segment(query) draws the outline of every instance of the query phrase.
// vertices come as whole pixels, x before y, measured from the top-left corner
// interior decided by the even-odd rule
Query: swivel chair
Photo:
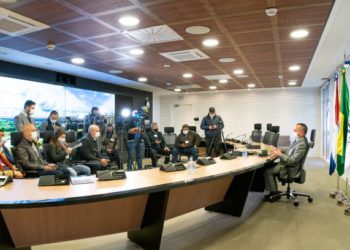
[[[273,145],[273,146],[277,147],[279,136],[279,131],[280,127],[278,126],[272,126],[271,129],[271,131],[269,135],[269,140],[267,144],[269,145]]]
[[[261,130],[261,124],[259,123],[255,124],[254,125],[254,130],[252,131],[251,138],[253,142],[260,142],[261,140],[262,131]]]
[[[264,135],[263,142],[265,144],[269,144],[271,131],[272,125],[273,124],[270,123],[266,124],[266,126],[267,130]]]
[[[286,178],[278,177],[278,179],[282,184],[283,185],[287,184],[287,190],[281,193],[271,196],[270,197],[270,201],[273,202],[276,198],[284,196],[286,196],[288,200],[292,197],[294,206],[299,206],[299,202],[297,198],[299,196],[306,197],[308,198],[308,202],[312,203],[313,199],[310,195],[302,193],[297,192],[293,190],[291,190],[290,184],[294,182],[295,183],[302,184],[305,182],[306,176],[306,172],[304,168],[304,165],[309,149],[314,147],[316,132],[315,128],[311,131],[310,138],[310,142],[308,142],[306,151],[302,159],[301,159],[299,172],[295,175],[291,177],[291,168],[296,167],[295,165],[289,164],[285,164],[285,165],[287,169],[287,176]]]

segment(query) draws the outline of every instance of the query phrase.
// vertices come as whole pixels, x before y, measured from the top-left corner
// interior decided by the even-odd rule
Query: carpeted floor
[[[262,195],[255,193],[251,193],[243,217],[239,218],[213,213],[209,213],[201,209],[167,221],[164,228],[161,249],[212,249],[265,250],[314,250],[350,250],[350,216],[344,216],[344,207],[336,205],[336,200],[329,198],[329,193],[335,190],[337,178],[328,176],[328,168],[323,160],[316,158],[311,158],[306,161],[307,179],[305,184],[292,186],[298,191],[312,194],[315,203],[308,203],[306,199],[300,198],[300,207],[295,207],[285,199],[274,203],[260,202]],[[97,249],[101,250],[118,249],[143,249],[127,239],[126,232],[113,235],[33,247],[34,250],[66,249],[88,250]]]

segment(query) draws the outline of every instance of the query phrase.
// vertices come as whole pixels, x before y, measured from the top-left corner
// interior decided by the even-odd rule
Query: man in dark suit
[[[221,132],[224,127],[224,123],[222,119],[219,115],[216,114],[215,109],[214,107],[210,107],[209,112],[207,116],[203,117],[200,127],[201,129],[205,131],[205,137],[207,152],[207,156],[210,156],[213,148],[216,156],[220,155],[221,139]]]
[[[51,110],[49,117],[45,120],[42,123],[40,127],[40,132],[51,131],[55,131],[59,128],[63,126],[61,124],[59,121],[59,115],[57,111],[53,110],[52,112]]]
[[[171,151],[168,147],[164,139],[162,134],[159,130],[158,124],[155,122],[153,122],[151,128],[152,129],[147,135],[150,144],[151,150],[150,155],[151,153],[152,167],[157,167],[157,155],[166,155],[165,162],[166,165],[169,161]]]
[[[296,134],[296,138],[286,150],[281,150],[277,148],[270,149],[270,154],[272,158],[277,158],[281,161],[273,164],[273,166],[265,170],[264,175],[266,191],[267,190],[271,192],[265,196],[265,200],[268,200],[270,196],[275,195],[279,193],[277,186],[276,176],[279,176],[283,178],[287,177],[287,169],[284,164],[290,164],[296,166],[290,169],[290,173],[292,177],[297,175],[300,173],[301,161],[305,154],[307,150],[308,146],[308,142],[305,136],[308,129],[306,125],[302,123],[297,123],[294,128],[294,133]],[[279,199],[280,197],[275,198]]]
[[[87,161],[83,164],[90,167],[93,173],[97,170],[104,169],[109,165],[109,159],[103,158],[101,154],[100,130],[98,125],[90,125],[88,130],[88,134],[84,136],[81,140],[82,145],[80,149],[80,153],[82,160]]]
[[[36,129],[33,124],[25,124],[23,127],[23,138],[21,142],[17,146],[17,152],[16,156],[17,158],[17,162],[20,168],[24,171],[37,171],[38,175],[56,175],[63,174],[64,171],[56,168],[58,167],[54,164],[50,164],[46,162],[43,159],[38,148],[37,143],[38,137]]]

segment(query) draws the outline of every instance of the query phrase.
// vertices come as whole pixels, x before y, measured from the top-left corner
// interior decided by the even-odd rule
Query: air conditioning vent
[[[126,36],[127,36],[133,40],[143,44],[153,44],[169,42],[170,42],[182,40],[184,39],[167,25],[158,25],[160,26],[155,26],[137,30],[130,31],[122,34]]]
[[[190,50],[175,51],[171,52],[161,53],[159,54],[175,62],[181,62],[185,61],[200,60],[207,59],[210,57],[208,56],[198,49],[192,49]]]
[[[48,28],[49,26],[45,24],[36,21],[3,8],[0,8],[0,33],[3,33],[12,36],[17,36],[37,31]]]

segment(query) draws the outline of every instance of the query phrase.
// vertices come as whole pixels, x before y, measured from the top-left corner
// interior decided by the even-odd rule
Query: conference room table
[[[102,182],[97,180],[93,183],[76,185],[54,186],[38,186],[38,179],[17,179],[0,188],[0,249],[29,249],[34,245],[38,245],[118,233],[127,232],[128,238],[146,249],[159,249],[161,243],[164,221],[201,208],[214,212],[241,217],[249,192],[264,192],[262,172],[267,163],[271,161],[268,157],[260,157],[256,155],[251,155],[246,158],[241,157],[231,160],[223,160],[215,157],[216,164],[205,166],[197,165],[194,173],[188,171],[166,172],[161,171],[157,168],[138,171],[126,172],[127,178],[122,180],[115,180]]]

